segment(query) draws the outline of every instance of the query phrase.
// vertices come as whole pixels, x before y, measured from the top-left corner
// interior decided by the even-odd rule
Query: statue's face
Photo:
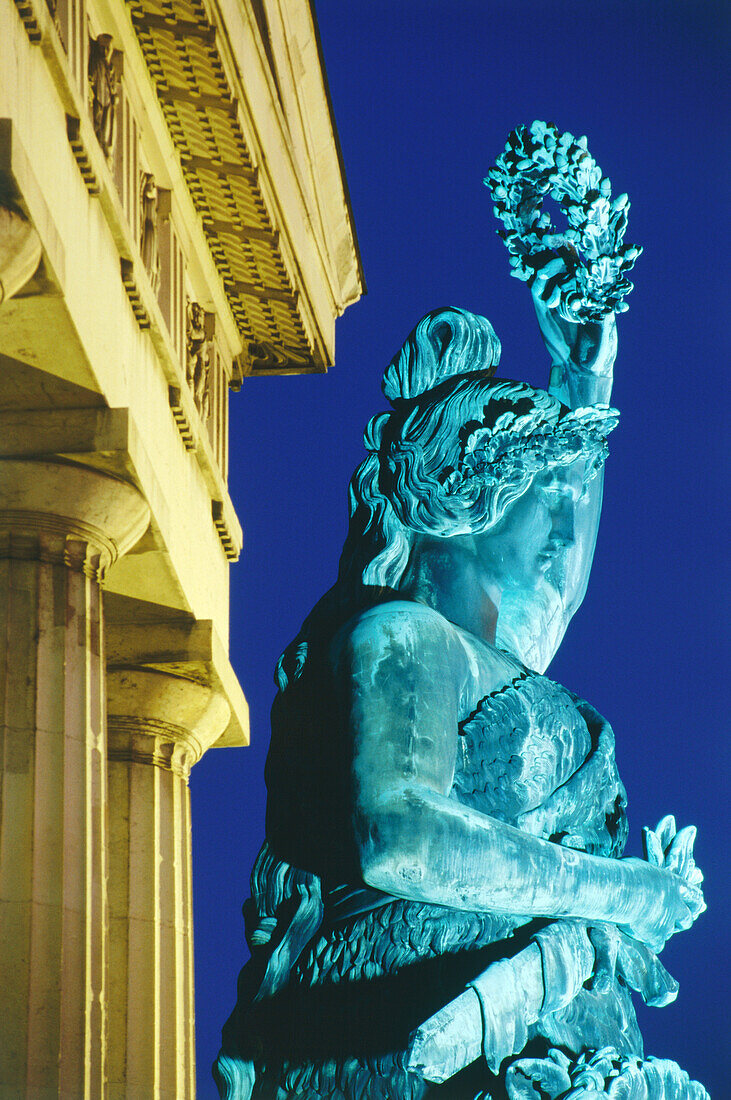
[[[581,457],[568,465],[553,467],[536,475],[528,489],[507,508],[500,521],[490,531],[474,537],[475,550],[487,583],[501,590],[535,590],[548,573],[561,574],[564,561],[574,544],[576,508],[584,489],[585,458]]]

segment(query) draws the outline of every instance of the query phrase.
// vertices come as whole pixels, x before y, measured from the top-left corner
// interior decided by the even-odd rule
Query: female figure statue
[[[141,227],[140,242],[140,253],[143,264],[149,276],[153,290],[157,293],[159,288],[160,278],[160,258],[158,234],[158,191],[154,175],[149,172],[143,172],[141,177],[140,194]]]
[[[689,829],[677,833],[671,817],[647,835],[647,860],[621,859],[627,833],[625,792],[616,770],[612,729],[593,707],[543,675],[586,591],[599,520],[606,441],[619,416],[608,404],[616,346],[615,315],[587,324],[571,323],[548,306],[563,262],[554,258],[537,271],[532,286],[539,324],[554,365],[548,391],[494,377],[501,346],[488,320],[459,309],[437,309],[420,321],[386,371],[382,388],[393,408],[372,418],[364,437],[368,451],[350,485],[350,525],[336,584],[317,605],[279,661],[269,760],[266,841],[252,873],[252,896],[245,909],[251,959],[240,975],[238,1003],[227,1024],[215,1072],[221,1095],[229,1100],[282,1100],[293,1097],[339,1100],[421,1100],[425,1097],[492,1100],[600,1096],[684,1100],[708,1095],[673,1062],[645,1060],[630,991],[657,1005],[673,999],[677,987],[656,957],[670,936],[690,926],[704,907]]]

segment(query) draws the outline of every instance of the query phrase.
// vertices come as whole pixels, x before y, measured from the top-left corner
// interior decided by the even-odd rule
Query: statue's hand
[[[561,295],[560,278],[567,269],[562,258],[552,258],[536,271],[530,283],[533,300],[542,337],[554,365],[570,365],[581,371],[602,376],[611,376],[617,345],[615,315],[611,312],[603,320],[583,323],[571,322],[562,317],[557,307]]]
[[[662,819],[654,831],[647,828],[643,831],[646,862],[633,860],[624,861],[646,868],[650,866],[658,872],[648,885],[650,892],[645,907],[640,902],[639,914],[625,929],[630,935],[651,947],[657,953],[674,933],[689,928],[706,908],[701,886],[703,876],[693,857],[693,849],[696,833],[695,827],[689,826],[677,832],[674,818],[670,815]]]
[[[694,861],[693,849],[697,833],[695,826],[688,826],[677,832],[674,815],[667,815],[658,824],[654,831],[647,827],[643,828],[643,836],[645,859],[652,865],[673,872],[690,885],[699,888],[703,880],[703,873]]]
[[[588,935],[595,952],[594,972],[588,985],[597,992],[608,992],[616,978],[638,993],[648,1005],[659,1007],[664,1006],[675,1000],[678,990],[678,983],[663,966],[650,948],[625,934],[614,924],[602,923],[587,927]]]

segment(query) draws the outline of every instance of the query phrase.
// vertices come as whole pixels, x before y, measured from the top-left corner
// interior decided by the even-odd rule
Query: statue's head
[[[145,171],[142,176],[142,181],[141,190],[143,199],[155,199],[157,196],[157,188],[155,178],[153,174]]]
[[[397,589],[405,571],[416,535],[443,538],[484,534],[497,526],[513,503],[525,493],[537,477],[545,478],[549,471],[579,465],[586,482],[599,471],[607,452],[606,437],[618,421],[616,411],[600,405],[571,411],[550,394],[523,383],[493,378],[500,356],[500,343],[487,319],[456,308],[432,311],[419,322],[385,372],[382,388],[393,409],[372,418],[364,437],[369,454],[353,476],[350,489],[351,527],[341,563],[341,575],[358,573],[363,584]]]

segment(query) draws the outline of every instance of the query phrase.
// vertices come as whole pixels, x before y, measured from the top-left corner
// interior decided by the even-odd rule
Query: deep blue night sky
[[[641,829],[668,812],[699,827],[696,855],[707,876],[708,911],[691,931],[673,938],[662,959],[682,985],[674,1006],[640,1012],[648,1053],[674,1058],[720,1100],[728,1094],[723,1017],[728,981],[727,881],[728,755],[725,626],[728,471],[724,444],[728,404],[724,310],[728,296],[728,150],[723,73],[728,54],[728,7],[713,0],[602,0],[317,0],[322,43],[369,293],[337,323],[336,366],[325,376],[252,379],[231,400],[231,492],[245,531],[244,554],[232,571],[232,659],[251,706],[252,747],[209,752],[192,774],[199,1100],[216,1096],[209,1071],[245,956],[241,911],[250,869],[263,835],[264,768],[275,661],[317,599],[333,582],[347,522],[346,482],[362,455],[362,430],[369,416],[386,405],[379,390],[382,370],[418,319],[431,308],[454,304],[489,316],[503,344],[502,374],[546,386],[549,372],[526,285],[512,278],[483,178],[513,127],[540,117],[588,138],[590,150],[618,192],[627,191],[632,201],[627,239],[643,245],[621,331],[613,403],[623,411],[607,467],[604,514],[589,590],[549,674],[593,703],[615,727],[618,763],[630,798],[630,854],[639,854]]]

